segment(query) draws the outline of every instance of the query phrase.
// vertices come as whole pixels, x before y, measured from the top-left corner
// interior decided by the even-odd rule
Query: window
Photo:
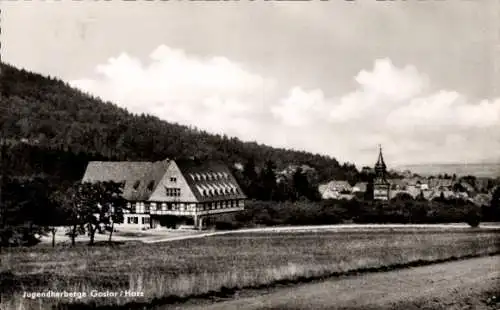
[[[142,224],[149,224],[150,222],[150,218],[148,217],[143,217],[142,220]]]
[[[150,204],[146,204],[144,207],[144,211],[145,213],[149,213],[150,211]]]
[[[136,181],[133,186],[133,189],[136,190],[137,190],[140,184],[140,181]]]
[[[203,193],[203,189],[198,185],[196,185],[196,187],[200,195],[203,196],[204,194]]]
[[[150,191],[152,191],[154,188],[155,181],[153,180],[151,180],[148,184],[147,189]]]
[[[177,197],[181,196],[181,193],[180,188],[171,188],[165,187],[165,195],[168,196],[172,196]]]
[[[170,177],[170,181],[172,182],[176,182],[177,180],[177,178],[175,177]]]
[[[232,208],[233,206],[234,208],[234,202],[232,199],[230,203]]]
[[[133,218],[129,217],[127,219],[127,224],[131,224],[132,223],[132,219]]]
[[[134,224],[138,224],[139,222],[138,221],[138,217],[136,216],[134,217],[133,218],[133,222]]]

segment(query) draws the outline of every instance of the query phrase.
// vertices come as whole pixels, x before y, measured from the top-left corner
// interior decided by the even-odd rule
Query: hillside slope
[[[210,134],[192,127],[169,123],[151,115],[135,115],[109,102],[105,102],[68,86],[63,81],[18,69],[6,64],[1,64],[1,82],[2,92],[0,110],[0,127],[2,136],[10,141],[25,141],[22,145],[14,143],[19,150],[15,161],[37,161],[43,166],[44,160],[36,159],[26,153],[43,153],[45,149],[58,150],[70,157],[74,154],[80,154],[77,165],[81,165],[89,158],[111,158],[123,160],[158,160],[166,158],[180,158],[191,157],[220,159],[231,165],[236,162],[245,162],[254,157],[257,165],[262,166],[266,160],[272,160],[280,168],[296,163],[305,163],[317,169],[320,181],[335,178],[345,179],[347,175],[358,174],[353,165],[341,165],[333,158],[300,151],[280,149],[224,136]],[[83,167],[73,166],[73,169],[80,171]],[[22,151],[28,147],[32,151]]]
[[[490,177],[495,178],[500,177],[500,163],[487,163],[455,164],[437,164],[430,164],[410,165],[400,166],[396,168],[401,171],[405,170],[409,170],[417,174],[425,176],[432,175],[446,174],[451,175],[455,174],[460,177],[462,176],[473,175],[477,177]]]

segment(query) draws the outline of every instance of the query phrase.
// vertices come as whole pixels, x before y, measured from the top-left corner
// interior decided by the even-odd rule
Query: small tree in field
[[[468,211],[466,215],[466,220],[467,224],[474,228],[479,227],[481,218],[480,212],[479,211],[475,209],[472,209]]]
[[[85,233],[85,224],[88,220],[87,215],[91,209],[91,205],[97,204],[96,197],[92,184],[88,183],[82,183],[77,182],[66,189],[58,191],[54,195],[54,199],[60,206],[65,215],[66,223],[70,225],[70,227],[67,232],[73,246],[75,245],[75,240],[78,235]]]
[[[103,182],[99,184],[100,192],[99,203],[100,207],[99,212],[99,222],[105,226],[106,230],[109,230],[110,232],[108,241],[111,243],[115,223],[122,223],[124,218],[123,212],[126,207],[126,200],[122,196],[123,183],[109,182]]]
[[[87,228],[90,239],[89,245],[94,245],[95,233],[103,226],[112,232],[110,232],[109,242],[111,240],[115,222],[123,222],[123,210],[127,202],[121,197],[123,184],[110,181],[106,182],[86,183],[81,184],[85,189],[86,206],[80,210],[80,217]]]
[[[75,238],[80,234],[87,232],[90,238],[89,244],[93,246],[95,238],[95,233],[103,226],[111,230],[109,240],[111,240],[114,223],[123,221],[123,210],[127,202],[121,197],[123,184],[109,181],[110,182],[82,183],[76,183],[65,191],[57,194],[60,203],[65,206],[65,212],[67,220],[71,227],[68,233],[74,246]]]

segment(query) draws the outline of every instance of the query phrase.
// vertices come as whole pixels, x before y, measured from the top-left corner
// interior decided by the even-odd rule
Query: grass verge
[[[149,307],[157,305],[183,302],[193,297],[210,298],[226,298],[245,288],[266,288],[271,286],[292,284],[359,272],[380,271],[453,259],[486,255],[500,252],[499,231],[466,230],[437,232],[392,230],[385,232],[380,231],[355,233],[323,232],[250,234],[246,235],[226,235],[148,245],[137,243],[128,243],[111,247],[82,247],[72,248],[62,247],[55,250],[48,247],[9,250],[1,254],[3,274],[1,286],[3,292],[9,291],[11,297],[6,297],[1,300],[7,309],[49,308],[56,305],[59,309],[98,307]],[[45,298],[31,300],[23,297],[23,292],[30,291],[87,292],[87,297],[56,299]],[[139,293],[143,296],[97,298],[89,296],[91,291],[116,292],[126,291]]]

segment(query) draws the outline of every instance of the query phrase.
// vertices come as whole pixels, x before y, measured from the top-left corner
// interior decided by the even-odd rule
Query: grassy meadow
[[[469,256],[485,255],[500,252],[500,230],[456,229],[433,231],[422,229],[407,230],[397,229],[354,232],[316,232],[231,234],[153,244],[129,242],[112,246],[98,245],[91,247],[81,244],[75,247],[61,246],[54,248],[43,245],[30,248],[14,248],[1,250],[1,309],[46,309],[57,303],[81,303],[92,306],[109,305],[122,305],[133,302],[156,304],[166,303],[194,296],[208,295],[235,289],[262,287],[288,281],[296,282],[346,273],[352,271],[398,266],[424,261],[436,261]],[[87,297],[55,299],[23,299],[23,292],[41,292],[49,291],[87,292]],[[124,296],[96,298],[88,296],[92,290],[118,292],[124,290],[143,293],[145,296]]]

